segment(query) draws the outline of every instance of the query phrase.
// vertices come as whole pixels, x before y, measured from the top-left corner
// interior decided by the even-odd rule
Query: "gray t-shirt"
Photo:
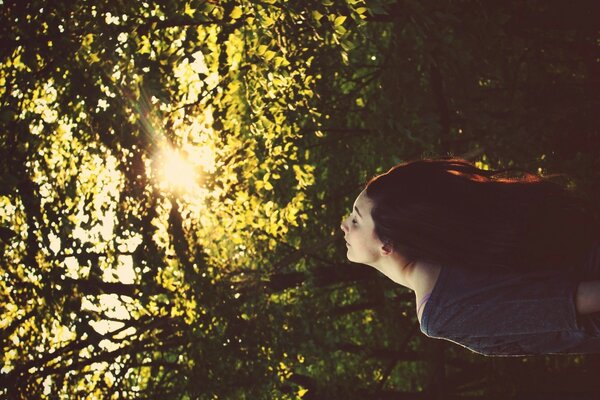
[[[600,279],[600,245],[595,245],[582,269],[575,272],[535,272],[513,273],[493,271],[473,271],[458,267],[442,266],[438,279],[422,314],[421,331],[427,336],[451,341],[483,355],[510,356],[563,353],[573,354],[588,353],[600,353],[600,313],[578,316],[575,307],[575,296],[578,282],[585,279]]]

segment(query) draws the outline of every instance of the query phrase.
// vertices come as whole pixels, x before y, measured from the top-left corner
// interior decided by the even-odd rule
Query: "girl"
[[[598,222],[585,207],[582,201],[549,179],[526,173],[518,178],[500,177],[504,173],[514,170],[481,170],[465,160],[456,158],[420,160],[401,164],[370,180],[355,201],[352,212],[341,224],[347,247],[347,256],[350,261],[372,266],[397,283],[415,291],[418,319],[423,333],[429,337],[449,340],[484,355],[518,355],[564,353],[600,353],[600,233]]]

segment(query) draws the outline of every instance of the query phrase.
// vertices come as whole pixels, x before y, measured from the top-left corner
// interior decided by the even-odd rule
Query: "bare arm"
[[[588,281],[580,282],[577,288],[576,299],[576,305],[577,313],[581,315],[594,313],[596,312],[600,312],[600,280],[596,280],[592,281]]]

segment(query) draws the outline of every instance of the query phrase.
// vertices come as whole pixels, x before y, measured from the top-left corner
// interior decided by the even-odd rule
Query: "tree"
[[[417,397],[436,391],[458,397],[493,393],[508,366],[481,373],[483,361],[443,345],[428,354],[431,343],[417,333],[411,293],[382,279],[376,272],[344,263],[339,217],[367,178],[401,160],[432,154],[461,153],[485,166],[518,165],[522,168],[567,171],[590,201],[598,201],[598,159],[589,150],[599,137],[593,111],[598,102],[594,70],[597,27],[585,10],[596,5],[582,1],[571,8],[548,2],[507,3],[495,10],[488,4],[447,2],[331,0],[297,2],[261,1],[57,2],[9,0],[0,4],[0,294],[3,306],[0,339],[4,356],[0,378],[0,395],[12,398],[268,398]],[[574,120],[579,144],[565,139]],[[564,370],[582,359],[564,360]]]

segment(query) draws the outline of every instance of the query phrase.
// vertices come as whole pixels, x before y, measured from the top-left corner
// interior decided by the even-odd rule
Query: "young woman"
[[[413,161],[397,165],[387,172],[370,180],[355,201],[352,212],[342,223],[349,261],[372,266],[397,283],[414,291],[421,331],[429,337],[449,340],[484,355],[518,355],[564,353],[600,353],[600,225],[580,199],[549,179],[526,173],[517,178],[500,177],[511,170],[482,170],[465,160],[454,158],[442,158]]]

